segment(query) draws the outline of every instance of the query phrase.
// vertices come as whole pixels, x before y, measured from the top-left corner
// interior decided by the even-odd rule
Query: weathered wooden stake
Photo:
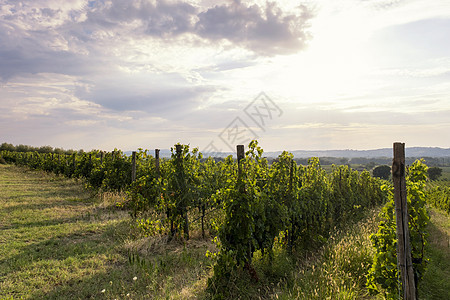
[[[159,177],[160,173],[160,162],[159,157],[160,149],[155,149],[155,162],[156,176]]]
[[[238,168],[238,177],[240,177],[242,171],[240,162],[245,156],[244,149],[244,145],[238,145],[236,146],[237,150],[237,154]]]
[[[132,154],[132,172],[131,177],[133,183],[136,179],[136,151],[133,151]]]
[[[182,150],[182,145],[178,144],[176,146],[175,144],[176,150],[176,152],[177,156],[181,156]]]
[[[287,201],[288,207],[291,207],[292,205],[292,196],[293,186],[294,168],[294,164],[296,165],[295,161],[292,158],[290,166],[289,181],[288,196]],[[292,226],[287,232],[288,251],[292,254],[293,247],[293,243]]]
[[[237,151],[238,171],[238,179],[239,193],[243,194],[244,192],[245,194],[245,186],[242,181],[242,175],[243,169],[242,171],[241,161],[245,156],[244,145],[237,145],[236,147]],[[251,240],[249,240],[248,243],[248,251],[247,256],[248,260],[247,264],[250,265],[251,263],[252,257],[251,244]]]
[[[407,198],[407,194],[405,176],[405,143],[394,143],[394,156],[392,168],[392,173],[394,188],[394,198],[396,214],[396,221],[397,227],[396,231],[398,240],[397,247],[397,261],[398,267],[401,277],[403,293],[403,299],[408,300],[416,300],[416,293],[413,268],[412,264],[408,220]]]
[[[289,195],[290,195],[293,189],[293,181],[294,163],[295,163],[293,159],[292,158],[290,166],[289,183],[289,190],[288,188]]]
[[[189,223],[187,210],[186,203],[184,203],[182,209],[185,221],[184,222],[184,231],[185,237],[188,241],[189,239]],[[180,144],[174,146],[176,146],[176,153],[177,159],[179,159],[180,160],[180,164],[183,164],[182,147],[182,145],[178,145]],[[182,193],[181,197],[185,197],[184,192],[186,191],[182,191]]]

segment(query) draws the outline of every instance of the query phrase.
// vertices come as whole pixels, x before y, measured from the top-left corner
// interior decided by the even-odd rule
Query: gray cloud
[[[231,4],[227,5],[216,6],[198,14],[199,21],[196,24],[196,33],[202,37],[212,40],[216,40],[225,39],[231,42],[247,48],[261,54],[268,55],[283,53],[291,53],[301,50],[305,45],[309,37],[306,31],[308,20],[312,17],[311,13],[307,11],[306,7],[300,7],[301,11],[300,15],[291,14],[286,16],[274,2],[267,2],[265,7],[263,8],[255,4],[250,6],[245,5],[239,0],[234,0]]]
[[[54,73],[74,75],[80,75],[88,73],[92,71],[101,69],[102,59],[98,57],[95,58],[84,55],[80,55],[69,50],[61,49],[51,45],[55,38],[55,32],[42,30],[38,29],[34,30],[23,30],[20,26],[5,22],[2,22],[0,17],[0,77],[4,82],[15,76],[21,74]]]
[[[275,2],[267,2],[264,7],[253,4],[245,4],[238,0],[232,0],[229,4],[219,5],[203,10],[186,2],[178,2],[158,1],[154,4],[147,1],[127,1],[115,0],[111,5],[97,4],[94,9],[87,14],[88,18],[82,26],[99,26],[106,29],[113,29],[124,24],[129,24],[136,20],[142,22],[140,29],[141,34],[166,38],[175,37],[185,33],[190,33],[212,43],[218,40],[226,40],[238,46],[249,49],[261,55],[269,55],[291,53],[301,50],[306,44],[309,38],[307,31],[308,22],[312,17],[312,13],[304,6],[299,6],[298,13],[285,14]]]
[[[76,96],[98,104],[108,109],[121,112],[134,111],[142,111],[152,116],[156,116],[171,119],[178,115],[186,114],[195,109],[210,97],[213,93],[217,91],[217,87],[205,85],[193,85],[186,81],[183,77],[178,74],[164,74],[140,76],[133,76],[114,74],[115,75],[102,78],[89,84],[93,87],[87,90],[81,89],[76,90]]]
[[[80,59],[75,55],[66,51],[39,51],[43,49],[34,48],[35,51],[28,51],[27,49],[19,48],[17,49],[0,49],[0,77],[5,81],[18,74],[25,73],[29,73],[33,74],[38,73],[55,73],[77,75],[86,72],[89,67],[89,63],[84,63],[80,64]],[[86,69],[80,71],[80,65],[84,65]]]
[[[129,23],[139,19],[143,23],[142,30],[145,34],[163,37],[178,35],[192,30],[192,18],[197,12],[197,8],[185,2],[178,2],[156,1],[156,3],[140,0],[130,1],[114,0],[110,6],[104,3],[98,2],[94,5],[94,9],[88,13],[88,19],[85,24],[93,23],[108,28],[113,28],[123,23]]]
[[[18,74],[48,72],[75,75],[84,74],[91,70],[107,68],[108,58],[102,52],[115,41],[119,41],[126,37],[132,38],[144,38],[150,36],[157,39],[163,39],[170,48],[171,39],[186,34],[191,34],[204,41],[206,45],[213,45],[220,40],[225,40],[236,46],[249,49],[260,55],[270,55],[290,53],[302,50],[308,38],[306,31],[308,21],[312,14],[304,7],[300,8],[297,14],[282,12],[275,2],[268,2],[263,6],[246,4],[236,0],[229,3],[208,8],[200,8],[183,1],[171,1],[161,0],[154,2],[142,0],[129,1],[115,0],[110,2],[96,1],[83,6],[77,4],[70,8],[58,9],[56,3],[49,3],[48,7],[34,8],[17,1],[6,1],[0,1],[4,7],[0,12],[0,78],[6,80]]]
[[[382,11],[391,9],[397,7],[406,1],[404,0],[359,0],[362,2],[374,8],[374,9]]]
[[[159,88],[145,93],[139,92],[134,92],[126,89],[126,87],[122,88],[118,87],[109,87],[105,89],[101,88],[95,89],[92,95],[88,96],[88,99],[105,107],[111,109],[118,111],[145,111],[153,115],[158,115],[176,112],[187,113],[201,103],[201,96],[213,90],[205,87],[195,87]]]

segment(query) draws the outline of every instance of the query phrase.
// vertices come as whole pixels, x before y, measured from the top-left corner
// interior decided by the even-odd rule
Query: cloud
[[[212,91],[212,88],[204,87],[198,87],[158,88],[154,87],[154,90],[146,92],[138,91],[133,92],[125,88],[115,87],[110,87],[106,88],[100,87],[94,90],[92,94],[88,96],[91,101],[100,104],[104,107],[118,111],[144,111],[152,115],[173,115],[174,113],[181,114],[185,114],[199,106],[202,102],[202,96]]]
[[[296,13],[285,14],[275,2],[267,2],[264,7],[256,4],[248,4],[235,0],[228,4],[219,5],[209,8],[198,7],[186,2],[179,1],[171,2],[162,0],[154,2],[146,1],[122,1],[116,0],[103,3],[99,2],[87,13],[87,18],[83,23],[83,27],[91,28],[90,32],[98,28],[105,30],[115,30],[119,28],[133,28],[133,35],[142,34],[157,38],[173,38],[186,34],[190,34],[210,43],[219,40],[226,40],[233,45],[251,50],[261,55],[271,55],[297,52],[305,47],[306,43],[310,37],[307,32],[308,22],[312,17],[311,11],[305,6],[299,6]]]
[[[87,84],[87,87],[81,86],[76,92],[77,97],[100,105],[108,109],[118,112],[133,112],[140,111],[152,116],[161,116],[168,119],[172,119],[176,116],[182,114],[186,114],[195,109],[210,98],[212,94],[216,92],[218,88],[214,86],[193,84],[177,73],[154,74],[128,74],[115,73],[95,79]]]
[[[303,6],[299,7],[300,15],[293,14],[285,15],[275,2],[267,2],[264,8],[255,4],[247,6],[238,0],[234,0],[231,4],[216,6],[198,14],[199,21],[195,25],[197,34],[206,39],[215,40],[225,39],[231,42],[249,49],[260,54],[267,55],[296,52],[304,48],[309,37],[306,31],[308,25],[308,21],[312,16],[310,12]]]
[[[63,45],[68,41],[54,30],[48,30],[34,29],[24,30],[21,25],[8,22],[2,22],[0,17],[0,77],[4,82],[17,75],[43,73],[54,73],[76,75],[85,74],[102,68],[103,59],[90,57],[85,55],[80,55]]]
[[[133,23],[135,21],[140,21],[139,26],[142,32],[151,36],[164,37],[175,36],[192,30],[192,18],[197,14],[197,8],[190,4],[185,2],[175,1],[177,2],[159,1],[154,2],[140,0],[130,1],[116,0],[107,2],[95,2],[92,10],[87,14],[88,20],[85,21],[86,24],[96,24],[105,28],[113,28],[121,25]]]
[[[366,4],[370,7],[373,7],[374,9],[382,11],[391,9],[396,7],[400,5],[406,1],[404,0],[359,0],[363,3]]]
[[[203,7],[184,1],[168,1],[164,0],[152,1],[141,0],[127,1],[122,0],[102,1],[76,1],[68,3],[59,1],[35,1],[32,5],[26,1],[18,1],[0,0],[0,77],[4,82],[19,74],[53,73],[79,75],[113,69],[122,61],[139,56],[139,51],[158,51],[180,46],[187,47],[206,47],[221,49],[222,41],[226,41],[227,49],[246,49],[263,56],[269,56],[296,52],[304,48],[309,37],[307,32],[308,22],[312,15],[306,7],[300,7],[294,12],[285,13],[275,2],[268,2],[264,5],[250,4],[238,1],[212,7]],[[138,43],[148,48],[137,50]]]
[[[269,55],[291,53],[296,52],[304,48],[309,37],[307,31],[308,21],[312,18],[312,14],[306,6],[299,6],[296,13],[285,14],[275,2],[267,2],[265,6],[260,6],[256,4],[245,4],[241,1],[235,0],[228,4],[219,5],[209,8],[203,9],[181,1],[171,2],[162,0],[153,3],[148,1],[120,1],[116,0],[104,3],[98,3],[87,15],[88,19],[84,22],[84,26],[98,26],[104,29],[115,29],[120,26],[134,26],[136,32],[154,37],[165,38],[172,38],[188,33],[210,42],[215,42],[219,40],[226,40],[232,44],[249,49],[261,55]]]

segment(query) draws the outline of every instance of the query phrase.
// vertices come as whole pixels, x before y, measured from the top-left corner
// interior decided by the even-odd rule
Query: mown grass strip
[[[119,298],[142,299],[177,298],[180,294],[184,298],[194,297],[194,293],[200,293],[206,282],[207,261],[205,257],[206,247],[204,242],[189,249],[180,244],[172,244],[170,249],[162,243],[163,251],[155,253],[142,246],[149,243],[149,239],[142,239],[133,231],[129,214],[114,207],[115,202],[107,197],[95,197],[83,188],[83,184],[74,180],[55,176],[7,165],[0,165],[0,299],[110,299]],[[138,252],[145,264],[129,263],[129,253]]]
[[[419,286],[419,299],[426,299],[434,300],[443,299],[450,299],[450,216],[447,214],[435,208],[430,208],[431,221],[428,227],[429,235],[429,242],[425,249],[429,255],[430,259],[427,270],[422,282]]]

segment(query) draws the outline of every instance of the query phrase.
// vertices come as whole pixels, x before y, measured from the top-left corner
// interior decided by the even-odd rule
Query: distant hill
[[[385,157],[392,158],[392,148],[381,148],[383,149],[365,150],[353,150],[349,149],[343,150],[300,150],[288,151],[294,154],[294,158],[324,157],[354,158],[376,158]],[[406,157],[414,157],[418,158],[425,157],[450,157],[450,148],[428,147],[410,147],[405,149]],[[275,158],[283,152],[281,151],[275,151],[271,152],[264,152],[263,156]],[[169,149],[161,149],[160,153],[160,157],[170,157],[171,153]],[[235,153],[229,152],[221,152],[219,153],[214,153],[215,156],[221,157],[225,157],[229,155],[235,155]],[[131,151],[126,151],[125,155],[131,155]],[[150,154],[154,155],[153,149]],[[205,152],[204,156],[208,156]]]
[[[393,157],[393,148],[381,148],[383,149],[365,150],[320,150],[314,151],[296,150],[291,152],[297,158],[322,157],[333,157],[354,158],[361,157],[365,158],[386,157]],[[406,157],[450,157],[450,148],[446,149],[445,148],[431,147],[411,147],[405,149],[405,153]],[[271,157],[275,157],[282,153],[277,151],[278,152],[273,152],[265,153],[266,156]]]

